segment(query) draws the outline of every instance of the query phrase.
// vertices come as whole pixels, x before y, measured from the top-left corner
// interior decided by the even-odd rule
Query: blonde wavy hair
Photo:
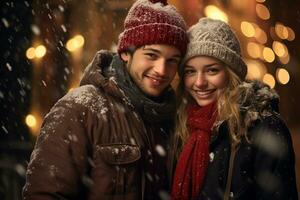
[[[231,68],[225,65],[225,69],[228,77],[228,83],[226,87],[218,93],[217,104],[218,112],[218,116],[214,125],[214,130],[217,130],[220,125],[224,122],[226,122],[230,134],[231,144],[235,145],[240,143],[242,138],[245,137],[248,141],[246,134],[246,128],[243,120],[240,114],[240,107],[239,103],[241,96],[241,92],[238,87],[242,81],[231,69]],[[184,76],[183,71],[180,71],[180,80],[177,89],[177,100],[178,98],[176,121],[175,138],[174,142],[176,154],[175,152],[176,158],[181,151],[183,146],[187,139],[189,134],[186,126],[187,120],[187,106],[189,102],[194,101],[190,95],[186,92],[184,84]]]

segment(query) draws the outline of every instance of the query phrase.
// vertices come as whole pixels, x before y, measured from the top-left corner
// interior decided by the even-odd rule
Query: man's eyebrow
[[[161,51],[157,49],[149,47],[146,47],[142,49],[147,50],[153,51],[157,53],[161,54]]]
[[[147,50],[155,52],[159,54],[161,54],[163,53],[159,50],[154,48],[148,47],[146,47],[142,49]],[[177,54],[172,56],[173,57],[175,57],[180,59],[181,57],[181,55],[180,54]]]

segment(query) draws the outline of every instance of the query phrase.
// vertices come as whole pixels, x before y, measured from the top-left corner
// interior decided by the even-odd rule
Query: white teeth
[[[199,95],[206,95],[212,93],[212,91],[194,91]]]

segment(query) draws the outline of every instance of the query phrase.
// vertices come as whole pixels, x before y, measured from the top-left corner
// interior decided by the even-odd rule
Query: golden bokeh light
[[[289,33],[287,27],[286,27],[281,23],[276,23],[275,27],[275,31],[277,35],[280,39],[287,39],[289,35]]]
[[[26,57],[29,59],[34,59],[36,55],[35,54],[35,48],[33,47],[31,47],[27,49],[26,53]]]
[[[205,7],[204,12],[205,16],[206,16],[213,19],[218,19],[227,23],[228,23],[228,18],[227,14],[217,7],[213,5],[209,5]]]
[[[69,40],[68,40],[66,44],[66,48],[71,52],[73,52],[81,48],[84,44],[84,37],[81,35],[77,35],[75,36]]]
[[[264,75],[263,78],[263,82],[268,85],[271,87],[269,88],[274,88],[276,83],[274,78],[270,73],[269,75],[268,73]]]
[[[288,32],[288,36],[287,40],[289,41],[293,41],[295,38],[295,32],[293,31],[294,30],[289,27],[287,27]]]
[[[272,49],[268,47],[265,47],[263,50],[263,56],[264,60],[270,63],[272,63],[275,59],[275,55]]]
[[[267,42],[268,38],[266,33],[261,28],[257,26],[256,28],[255,26],[255,37],[256,39],[259,43],[264,44]]]
[[[285,64],[289,63],[290,59],[290,56],[288,52],[286,55],[287,56],[281,57],[279,57],[279,61],[283,64]]]
[[[264,20],[268,20],[270,18],[270,14],[269,10],[265,5],[261,4],[257,4],[256,7],[256,12],[258,16],[259,17]]]
[[[262,49],[260,45],[254,42],[249,42],[247,45],[247,52],[250,57],[255,58],[261,58],[262,56]]]
[[[34,115],[30,114],[28,114],[25,119],[26,125],[31,128],[35,127],[37,125],[37,121]]]
[[[262,80],[264,75],[268,72],[267,71],[266,67],[263,63],[256,60],[246,60],[247,68],[247,79],[254,80]]]
[[[241,30],[243,34],[247,37],[254,37],[255,35],[255,29],[254,27],[251,23],[244,21],[242,22],[241,23]]]
[[[81,35],[77,35],[73,37],[75,38],[74,39],[77,43],[78,47],[82,47],[84,44],[84,37]]]
[[[284,85],[288,83],[290,79],[290,77],[289,73],[286,69],[282,68],[278,68],[276,71],[276,77],[279,83]]]
[[[36,47],[35,50],[35,56],[38,58],[42,58],[46,53],[46,47],[44,45],[40,45]]]
[[[259,3],[264,3],[266,1],[264,0],[255,0]]]
[[[288,49],[287,49],[286,45],[278,41],[274,41],[272,45],[272,47],[275,53],[278,57],[286,57],[288,53]]]

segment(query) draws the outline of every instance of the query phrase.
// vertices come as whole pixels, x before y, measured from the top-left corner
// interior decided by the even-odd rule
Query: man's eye
[[[157,55],[152,53],[146,53],[145,55],[149,58],[153,59],[157,58]]]

